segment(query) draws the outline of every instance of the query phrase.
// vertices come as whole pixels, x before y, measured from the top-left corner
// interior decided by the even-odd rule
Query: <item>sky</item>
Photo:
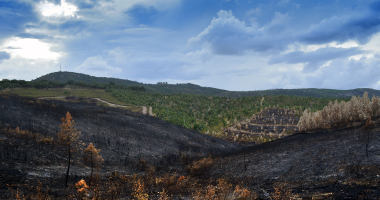
[[[60,70],[88,74],[93,76],[121,78],[146,83],[168,82],[172,84],[181,83],[191,83],[204,86],[236,91],[246,91],[285,88],[320,88],[343,89],[366,88],[380,89],[380,1],[368,0],[317,0],[313,1],[297,0],[0,0],[0,79],[15,79],[32,80],[48,73],[56,72]]]

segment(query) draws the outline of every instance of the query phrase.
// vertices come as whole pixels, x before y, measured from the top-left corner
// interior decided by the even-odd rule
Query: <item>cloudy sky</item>
[[[114,77],[148,83],[164,82],[173,83],[193,83],[198,85],[238,91],[280,88],[320,88],[349,89],[366,87],[380,89],[380,1],[366,0],[317,0],[313,1],[297,0],[0,0],[0,78],[31,80],[48,73],[59,71],[60,65],[63,71],[70,71],[105,77]]]

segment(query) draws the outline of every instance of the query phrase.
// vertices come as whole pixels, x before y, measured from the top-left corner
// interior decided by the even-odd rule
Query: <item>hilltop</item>
[[[368,92],[370,97],[374,95],[376,96],[380,96],[380,91],[378,90],[367,88],[360,88],[348,90],[322,89],[313,88],[295,89],[277,89],[254,91],[230,91],[208,87],[204,87],[190,83],[184,84],[170,84],[164,83],[150,84],[146,84],[125,79],[102,77],[96,77],[84,74],[71,72],[54,72],[35,79],[34,81],[46,80],[53,81],[66,82],[70,80],[77,81],[82,81],[88,83],[96,83],[109,84],[111,81],[118,85],[129,86],[144,86],[147,92],[174,94],[182,93],[183,94],[197,94],[232,97],[236,97],[270,95],[291,95],[307,97],[326,97],[341,98],[362,95],[366,91]]]

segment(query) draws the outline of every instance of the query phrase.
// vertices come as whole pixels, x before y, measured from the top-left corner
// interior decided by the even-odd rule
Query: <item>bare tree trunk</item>
[[[92,157],[91,159],[91,173],[89,185],[91,188],[91,183],[93,178],[93,174],[94,162],[92,161]]]
[[[366,149],[366,156],[369,157],[368,151],[368,147],[370,142],[370,134],[368,130],[367,136]]]
[[[68,163],[68,167],[66,177],[66,189],[68,186],[68,182],[69,174],[71,159],[71,155],[70,146],[69,148],[69,154]]]

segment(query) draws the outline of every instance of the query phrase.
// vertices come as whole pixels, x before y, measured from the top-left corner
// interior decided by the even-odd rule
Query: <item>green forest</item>
[[[212,134],[218,133],[221,129],[233,124],[242,119],[251,118],[253,114],[257,114],[262,110],[269,107],[297,110],[300,116],[305,109],[310,109],[313,111],[320,110],[327,105],[329,101],[333,101],[337,98],[330,98],[326,97],[322,98],[314,97],[286,96],[285,95],[255,96],[233,98],[222,96],[194,95],[188,94],[167,94],[140,92],[136,91],[111,88],[106,90],[121,101],[135,105],[140,105],[151,106],[155,115],[159,118],[174,124],[199,131],[203,133]],[[337,101],[346,101],[350,98],[341,98]]]

